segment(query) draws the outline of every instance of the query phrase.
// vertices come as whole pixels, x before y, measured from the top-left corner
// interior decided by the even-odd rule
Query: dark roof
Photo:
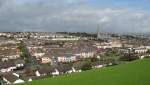
[[[66,64],[60,64],[59,66],[53,67],[53,71],[55,71],[56,68],[59,72],[66,72],[72,69],[72,67]]]
[[[38,72],[42,74],[47,73],[45,74],[52,72],[52,68],[46,67],[48,68],[45,67],[40,68],[38,71],[40,71]]]
[[[9,81],[10,82],[14,82],[19,79],[19,78],[15,76],[11,73],[7,73],[3,74],[3,77]]]
[[[45,78],[45,76],[38,76],[40,77],[34,76],[29,76],[31,77],[27,76],[23,75],[25,76],[21,76],[21,79],[27,81],[29,81],[30,77],[32,80],[39,80]]]
[[[22,64],[26,63],[21,59],[12,59],[14,60],[3,61],[5,62],[0,62],[0,69],[5,68],[7,68],[16,66],[16,64],[20,64],[24,63]]]
[[[74,67],[75,70],[81,70],[81,67]]]
[[[0,69],[4,68],[8,68],[11,67],[16,66],[14,61],[13,61],[7,60],[9,61],[1,62],[0,63]]]
[[[16,59],[15,62],[15,64],[24,64],[25,63],[23,59]]]

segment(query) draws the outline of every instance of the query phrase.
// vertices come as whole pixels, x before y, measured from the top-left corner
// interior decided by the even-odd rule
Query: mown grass
[[[143,59],[145,60],[140,60],[131,62],[127,64],[118,65],[118,66],[109,67],[101,69],[95,69],[80,73],[76,73],[68,75],[61,76],[53,78],[49,78],[41,80],[39,80],[22,84],[16,84],[19,85],[150,85],[150,59]]]

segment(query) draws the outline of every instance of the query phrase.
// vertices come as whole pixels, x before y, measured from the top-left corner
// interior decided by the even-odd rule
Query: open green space
[[[135,61],[125,64],[123,64],[115,66],[98,69],[95,69],[84,72],[79,73],[75,73],[68,75],[61,76],[53,78],[49,78],[41,80],[37,80],[32,82],[28,82],[23,84],[17,84],[20,85],[150,85],[150,59],[142,59],[144,60],[139,60]]]

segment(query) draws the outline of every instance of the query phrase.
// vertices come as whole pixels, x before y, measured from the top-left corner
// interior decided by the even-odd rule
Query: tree
[[[25,70],[25,74],[28,76],[32,76],[35,75],[34,70],[33,72],[32,68],[28,67],[30,68],[26,68]]]
[[[150,53],[150,49],[146,52],[149,53]]]
[[[2,76],[0,74],[0,85],[5,85],[3,84],[4,82]]]
[[[131,53],[127,54],[127,53],[122,56],[120,58],[121,61],[132,61],[140,58],[135,54]]]
[[[100,60],[99,59],[95,57],[93,57],[92,59],[91,57],[91,62],[95,62]]]
[[[91,61],[89,60],[85,60],[83,63],[82,67],[81,65],[81,70],[85,71],[88,70],[92,69]]]
[[[18,48],[20,51],[21,52],[20,57],[24,59],[25,63],[29,63],[29,58],[28,60],[29,55],[28,55],[26,50],[25,49],[26,47],[23,41],[20,41],[19,45],[18,43]]]

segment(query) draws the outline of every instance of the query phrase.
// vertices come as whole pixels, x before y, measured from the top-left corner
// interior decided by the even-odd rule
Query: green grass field
[[[118,65],[118,66],[109,67],[101,69],[96,69],[80,73],[75,73],[70,75],[66,75],[53,78],[51,78],[35,81],[29,83],[19,84],[20,85],[150,85],[150,59],[143,59],[145,60],[140,60],[131,62],[127,64]]]

